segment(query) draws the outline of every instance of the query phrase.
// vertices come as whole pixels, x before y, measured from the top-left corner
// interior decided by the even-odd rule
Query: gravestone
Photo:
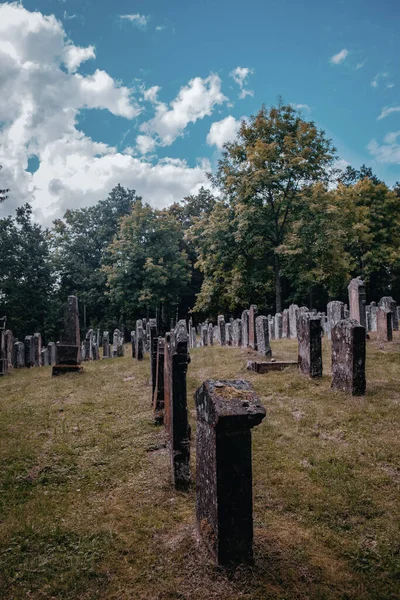
[[[397,304],[395,300],[391,297],[383,297],[379,302],[378,306],[381,308],[384,308],[392,313],[392,330],[396,332],[399,328],[398,318],[397,313]]]
[[[136,357],[138,361],[143,361],[144,343],[143,321],[140,319],[136,321]]]
[[[365,371],[366,351],[366,336],[365,327],[361,326],[357,321],[353,319],[339,321],[334,327],[331,332],[332,344],[332,388],[346,392],[353,395],[364,395],[366,387]]]
[[[49,365],[54,366],[57,362],[57,348],[55,342],[49,342],[47,346],[48,347],[49,355]]]
[[[93,359],[93,329],[89,329],[86,334],[85,339],[85,353],[84,360],[87,361],[92,361]]]
[[[380,342],[391,342],[393,338],[392,329],[393,324],[392,315],[391,311],[387,310],[384,306],[379,306],[377,313],[377,337]]]
[[[150,348],[150,359],[151,381],[152,389],[151,398],[151,402],[153,402],[154,393],[156,385],[157,355],[158,345],[157,328],[157,324],[156,319],[152,318],[148,321],[149,328],[149,332],[150,340],[149,344]]]
[[[188,340],[186,322],[182,319],[177,325],[165,338],[164,351],[164,422],[168,437],[168,446],[170,458],[173,484],[176,489],[186,490],[190,483],[190,428],[188,420],[187,400],[186,377],[189,358],[188,349]]]
[[[257,342],[255,322],[258,312],[257,306],[255,305],[251,305],[249,311],[249,346],[255,350],[257,350]]]
[[[13,360],[14,340],[14,336],[11,330],[6,330],[4,334],[4,340],[5,354],[4,358],[7,360],[8,364],[8,369],[14,368],[13,367]]]
[[[315,316],[308,314],[303,314],[299,316],[298,325],[298,362],[300,371],[305,374],[313,378],[322,377],[322,355],[321,332],[321,319]]]
[[[201,329],[201,344],[203,347],[208,345],[208,325],[206,324],[202,324]]]
[[[221,346],[225,346],[226,342],[225,337],[225,319],[223,315],[219,315],[217,320],[219,337],[219,341]]]
[[[28,369],[29,368],[34,366],[34,340],[32,335],[27,335],[29,336],[25,336],[24,342],[25,350],[25,365]]]
[[[241,320],[242,326],[242,346],[246,349],[249,345],[249,312],[247,309],[242,312]]]
[[[268,321],[266,316],[261,315],[256,317],[255,323],[257,344],[257,352],[263,356],[271,356],[272,354],[269,340]]]
[[[156,424],[163,424],[164,420],[164,348],[165,342],[163,338],[158,338],[157,343],[156,372],[156,377],[155,388],[153,396],[153,406],[154,420]]]
[[[49,355],[47,347],[43,347],[41,351],[41,365],[46,366],[50,365],[49,364]]]
[[[39,333],[35,333],[33,337],[33,366],[37,367],[41,366],[41,353],[42,345],[41,334]]]
[[[17,368],[21,368],[25,367],[25,350],[24,343],[18,341],[14,343],[14,367]]]
[[[61,339],[61,343],[57,343],[57,362],[52,369],[52,375],[56,376],[70,372],[78,373],[82,371],[80,360],[80,336],[79,323],[78,300],[76,296],[68,296],[66,308],[64,316],[64,328]]]
[[[94,341],[92,345],[92,357],[94,361],[96,361],[100,359],[99,348],[97,344],[98,343]]]
[[[232,346],[232,326],[230,322],[225,324],[225,341],[226,345],[231,346]]]
[[[132,359],[136,358],[136,335],[134,331],[131,331],[131,347]]]
[[[331,339],[331,331],[335,324],[340,321],[344,319],[344,303],[340,301],[332,301],[327,304],[327,327],[326,331],[328,335],[328,339]]]
[[[358,277],[351,280],[350,284],[348,285],[349,301],[350,319],[355,320],[362,326],[366,329],[366,297],[365,284],[361,279],[362,278]]]
[[[192,327],[192,339],[191,346],[192,348],[196,348],[197,346],[197,338],[196,331],[195,327]],[[215,333],[215,330],[214,331]]]
[[[289,313],[288,309],[284,309],[282,315],[282,338],[286,339],[290,338],[289,317]]]
[[[269,338],[270,340],[274,340],[275,338],[275,325],[273,317],[270,315],[269,314],[267,318],[268,320],[268,326]]]
[[[109,335],[109,331],[103,331],[102,341],[103,355],[102,359],[109,359],[110,357],[110,350]]]
[[[241,347],[242,345],[242,323],[240,319],[236,319],[233,321],[232,328],[232,345],[235,347]]]
[[[214,340],[214,328],[211,322],[208,325],[208,344],[209,346],[213,346]]]
[[[196,512],[198,532],[218,564],[222,565],[252,561],[253,556],[252,474],[251,439],[251,429],[260,423],[265,416],[266,412],[250,383],[243,380],[225,380],[219,381],[207,380],[199,387],[195,394],[197,417],[196,446]]]
[[[282,337],[283,326],[282,321],[282,314],[277,312],[274,318],[274,329],[275,339],[281,339]]]
[[[298,316],[299,308],[296,304],[293,304],[289,306],[289,325],[290,339],[296,339],[297,337],[297,320]]]

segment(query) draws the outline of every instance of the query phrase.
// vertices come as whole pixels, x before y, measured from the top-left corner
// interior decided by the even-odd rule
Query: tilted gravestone
[[[190,428],[188,420],[186,376],[189,358],[188,349],[188,339],[186,322],[182,320],[177,325],[165,338],[164,351],[164,421],[168,437],[168,444],[171,466],[173,486],[178,489],[187,489],[190,483]]]
[[[352,280],[348,286],[349,301],[350,319],[355,320],[362,326],[366,329],[366,294],[365,285],[363,281],[359,277]]]
[[[207,380],[199,387],[195,394],[197,417],[196,446],[196,514],[198,531],[215,560],[221,565],[251,561],[253,556],[252,474],[251,443],[251,429],[260,423],[265,416],[266,412],[250,383],[243,380],[223,380],[219,381]]]
[[[69,372],[81,372],[82,368],[80,362],[80,336],[79,323],[78,300],[76,296],[68,296],[66,309],[64,316],[64,328],[62,336],[61,343],[57,344],[57,362],[52,369],[52,375],[55,376]]]
[[[322,355],[321,332],[321,319],[315,316],[308,314],[303,314],[299,316],[298,325],[298,363],[300,371],[304,374],[308,375],[313,378],[318,377],[322,377]]]
[[[247,309],[242,312],[241,320],[242,326],[242,346],[246,349],[249,345],[249,312]]]
[[[378,307],[377,316],[377,337],[380,342],[391,342],[393,338],[392,329],[392,311],[387,310],[384,306]]]
[[[164,420],[164,348],[165,342],[163,338],[158,338],[157,345],[156,370],[156,377],[155,388],[153,396],[153,406],[154,420],[156,424],[163,424]]]
[[[257,352],[263,356],[271,356],[272,354],[269,340],[268,321],[266,316],[261,315],[256,317],[255,323],[257,344]]]
[[[335,324],[341,320],[345,319],[344,312],[344,303],[340,301],[332,301],[327,304],[327,325],[328,339],[331,339],[331,331]]]
[[[379,302],[378,306],[384,308],[392,313],[392,330],[396,331],[400,328],[399,327],[397,312],[397,304],[395,300],[391,297],[383,297]]]
[[[334,327],[331,332],[332,342],[332,388],[346,392],[353,395],[364,395],[366,388],[365,370],[366,352],[366,334],[365,327],[361,326],[357,321],[353,319],[339,321]]]
[[[256,318],[258,314],[258,310],[256,305],[251,305],[249,311],[249,346],[255,350],[257,350],[257,342],[255,322]]]

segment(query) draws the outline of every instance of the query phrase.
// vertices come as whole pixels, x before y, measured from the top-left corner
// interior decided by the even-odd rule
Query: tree
[[[284,243],[294,217],[300,196],[304,189],[318,181],[327,182],[334,176],[333,162],[336,156],[332,142],[325,137],[324,131],[318,130],[313,122],[304,121],[290,105],[284,105],[280,102],[277,107],[273,107],[268,111],[263,107],[257,115],[242,123],[236,141],[225,144],[222,158],[219,162],[217,172],[211,178],[214,185],[221,190],[223,196],[233,209],[241,239],[240,249],[245,255],[247,264],[253,257],[264,262],[266,273],[271,265],[274,272],[276,311],[280,313],[282,306],[281,263],[280,246]],[[254,246],[254,235],[257,239],[257,247]],[[250,242],[246,244],[245,235]]]
[[[185,292],[190,279],[190,265],[187,254],[182,248],[183,232],[178,220],[167,210],[155,210],[137,198],[130,213],[121,220],[119,231],[108,249],[108,255],[104,262],[103,270],[107,278],[108,292],[113,306],[133,326],[136,318],[144,315],[151,316],[158,315],[163,329],[169,329],[169,319],[173,317]]]
[[[10,191],[7,187],[7,190],[6,188],[2,189],[0,187],[0,203],[6,200],[8,197],[7,193]],[[2,165],[0,165],[0,170],[2,169]]]
[[[373,173],[371,168],[363,164],[359,170],[354,169],[352,166],[348,165],[344,171],[339,178],[339,182],[347,186],[353,185],[358,182],[364,179],[368,179],[376,185],[382,182]]]

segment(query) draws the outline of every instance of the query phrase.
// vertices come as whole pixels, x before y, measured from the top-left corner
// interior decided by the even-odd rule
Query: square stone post
[[[348,286],[349,300],[350,319],[356,320],[360,325],[366,328],[366,294],[365,285],[363,281],[359,277],[352,280]]]
[[[256,305],[251,305],[249,311],[249,346],[255,350],[257,350],[257,341],[255,321],[258,314],[258,310]]]
[[[271,356],[272,354],[269,339],[269,333],[268,320],[266,316],[261,315],[256,317],[255,324],[256,329],[257,349],[258,353],[264,356]]]
[[[219,381],[207,380],[196,390],[195,399],[197,412],[196,455],[196,514],[198,531],[217,563],[223,565],[251,561],[253,557],[252,475],[251,438],[251,428],[259,424],[265,416],[266,412],[250,383],[243,380],[225,380]]]
[[[187,489],[190,483],[190,428],[188,420],[187,401],[186,376],[189,358],[188,351],[188,340],[186,322],[181,319],[173,331],[166,335],[164,347],[164,421],[169,440],[168,444],[170,457],[173,484],[176,489]]]
[[[389,311],[384,307],[382,306],[377,309],[377,337],[380,342],[391,342],[393,338],[392,329],[392,315],[391,311]]]
[[[322,377],[322,354],[321,331],[321,319],[307,314],[301,314],[298,320],[298,362],[300,371],[305,374],[313,378],[318,377]]]
[[[361,326],[355,319],[339,321],[333,328],[331,333],[332,339],[332,388],[340,390],[356,396],[365,394],[366,386],[365,372],[366,350],[366,334],[365,327]]]

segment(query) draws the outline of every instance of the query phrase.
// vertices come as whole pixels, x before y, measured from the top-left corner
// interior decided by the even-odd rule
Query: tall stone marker
[[[156,385],[157,361],[158,340],[157,333],[157,322],[155,318],[151,318],[148,323],[149,325],[149,333],[150,341],[149,339],[150,353],[151,381],[152,389],[151,400],[152,404]]]
[[[366,329],[366,295],[365,284],[361,279],[362,278],[358,277],[351,280],[350,284],[348,285],[349,301],[350,319],[355,320],[363,327]]]
[[[64,319],[64,329],[61,340],[61,343],[57,344],[57,362],[52,369],[52,375],[55,376],[69,372],[81,372],[82,368],[80,362],[80,336],[79,323],[78,300],[76,296],[68,296],[66,309]]]
[[[305,374],[313,378],[318,377],[322,377],[322,355],[321,332],[321,319],[307,314],[301,314],[298,320],[298,362],[300,371]]]
[[[344,303],[340,301],[332,301],[327,304],[327,325],[328,339],[331,339],[331,331],[335,324],[341,320],[345,319],[344,310]]]
[[[250,383],[243,380],[206,380],[196,392],[195,399],[197,412],[196,455],[196,514],[198,531],[217,563],[222,565],[252,561],[253,556],[252,476],[251,439],[251,429],[260,423],[265,416],[266,412]]]
[[[255,325],[257,314],[258,314],[258,310],[256,305],[251,305],[249,311],[249,346],[255,350],[257,350],[257,344],[256,323]]]
[[[242,346],[246,349],[249,345],[249,312],[247,309],[242,312],[241,323],[242,321]]]
[[[297,321],[299,312],[299,308],[297,304],[293,304],[289,306],[289,325],[290,339],[296,339],[297,337]]]
[[[392,330],[398,331],[397,330],[399,329],[399,325],[397,311],[397,304],[395,300],[391,297],[383,297],[379,302],[378,306],[384,308],[392,313]]]
[[[272,354],[269,339],[269,333],[268,320],[266,316],[261,315],[256,317],[255,324],[256,329],[257,349],[258,353],[264,356],[271,356]]]
[[[136,358],[139,362],[143,360],[144,348],[144,340],[143,323],[141,319],[140,319],[136,321],[136,335],[135,333],[136,350],[135,355],[136,353]]]
[[[332,329],[332,388],[340,390],[356,396],[365,395],[366,385],[365,371],[366,353],[366,334],[365,327],[361,326],[357,321],[353,319],[339,321]]]
[[[110,350],[109,335],[109,331],[103,331],[102,342],[103,354],[102,358],[105,359],[109,359],[110,357]]]
[[[235,347],[241,347],[242,345],[242,323],[240,319],[235,319],[232,324],[232,345]]]
[[[186,377],[189,359],[188,348],[188,338],[186,322],[181,319],[173,331],[166,335],[164,347],[164,421],[169,440],[168,444],[171,464],[172,480],[175,488],[185,490],[190,485],[190,428],[188,420]]]
[[[384,306],[378,307],[377,316],[377,337],[380,342],[391,342],[393,338],[392,329],[393,322],[392,319],[392,312],[387,310]]]
[[[163,338],[158,338],[156,365],[156,380],[153,398],[153,404],[154,420],[156,424],[163,424],[164,420],[164,348],[165,342]]]

